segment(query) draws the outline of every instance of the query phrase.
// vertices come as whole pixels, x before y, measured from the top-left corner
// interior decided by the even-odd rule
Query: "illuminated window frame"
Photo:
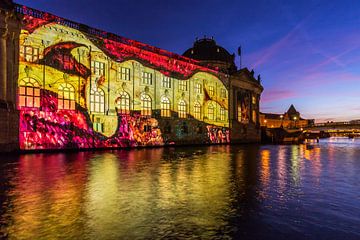
[[[168,97],[163,96],[161,99],[161,116],[164,117],[169,117],[171,116],[170,105],[170,101]]]
[[[208,110],[207,113],[207,118],[210,120],[215,120],[215,108],[212,103],[209,103],[207,109]]]
[[[179,83],[179,89],[182,91],[187,91],[187,82],[184,80],[180,80]]]
[[[118,113],[122,115],[126,115],[130,114],[130,96],[127,92],[123,91],[124,92],[120,92],[119,97],[117,98],[115,103],[117,107],[118,111]]]
[[[186,118],[187,116],[187,105],[185,101],[184,100],[180,100],[178,104],[178,117],[181,118]]]
[[[131,79],[130,80],[131,74],[130,76],[131,72],[131,69],[129,68],[123,67],[119,67],[118,72],[118,80],[130,81]]]
[[[252,104],[256,105],[257,104],[257,100],[256,96],[253,95],[252,98]]]
[[[240,103],[238,103],[237,110],[237,120],[238,122],[242,122],[242,111]]]
[[[19,107],[39,108],[40,106],[40,100],[41,96],[40,91],[40,86],[38,82],[35,79],[31,78],[23,78],[19,83],[19,104],[18,102]]]
[[[202,85],[200,83],[196,83],[194,89],[195,93],[201,94],[202,92]]]
[[[34,62],[38,60],[39,60],[40,55],[39,50],[39,48],[36,48],[31,46],[21,45],[20,48],[20,57],[24,59],[27,62]]]
[[[167,76],[163,76],[162,83],[162,87],[169,88],[171,88],[171,78]]]
[[[214,86],[209,86],[209,94],[210,96],[214,96],[215,92],[215,90]]]
[[[91,61],[91,70],[94,75],[101,76],[105,76],[105,63],[97,61]]]
[[[221,107],[220,110],[220,119],[221,121],[225,121],[226,117],[226,113],[225,108]]]
[[[152,85],[152,73],[146,72],[142,72],[142,83],[148,85]]]
[[[141,115],[144,116],[151,116],[152,112],[152,100],[150,96],[146,94],[142,94],[140,99],[141,101]]]
[[[97,87],[90,89],[90,111],[93,112],[100,113],[104,113],[105,111],[105,92],[100,88],[95,88]]]
[[[71,84],[65,83],[61,83],[58,89],[58,109],[61,110],[75,110],[75,89]]]
[[[257,121],[257,115],[256,110],[252,110],[252,120],[256,125]]]
[[[227,96],[226,91],[223,87],[221,90],[221,96],[222,98],[226,98],[226,94]]]
[[[195,102],[194,107],[194,118],[199,119],[201,119],[201,106],[199,102]]]
[[[96,118],[95,122],[93,124],[93,128],[96,132],[100,132],[103,133],[104,129],[104,124],[100,122],[100,118]]]

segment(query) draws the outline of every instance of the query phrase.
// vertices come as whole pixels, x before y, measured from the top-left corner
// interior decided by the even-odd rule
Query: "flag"
[[[238,49],[238,55],[241,56],[241,46],[239,46]]]

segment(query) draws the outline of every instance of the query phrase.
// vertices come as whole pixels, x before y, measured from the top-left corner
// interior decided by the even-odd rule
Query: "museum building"
[[[260,82],[260,77],[254,78],[254,72],[244,68],[238,70],[234,62],[235,56],[219,45],[211,38],[197,39],[193,46],[180,55],[110,33],[61,18],[51,14],[3,0],[0,4],[0,128],[0,146],[2,150],[80,149],[91,148],[107,148],[193,144],[244,143],[260,141],[259,101],[263,89]]]

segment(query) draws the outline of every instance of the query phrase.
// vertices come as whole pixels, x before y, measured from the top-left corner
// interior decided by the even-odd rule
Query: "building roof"
[[[195,41],[192,48],[190,48],[183,53],[183,56],[201,61],[219,61],[234,64],[234,60],[235,56],[234,54],[230,54],[226,49],[216,44],[215,40],[211,38],[203,38]]]
[[[293,104],[292,103],[287,112],[287,114],[292,115],[299,114],[299,113],[295,108]]]

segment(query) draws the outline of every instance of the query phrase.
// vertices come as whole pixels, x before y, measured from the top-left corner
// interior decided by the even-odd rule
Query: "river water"
[[[16,156],[8,155],[0,155],[0,233],[2,238],[17,239],[360,239],[360,139],[331,138],[314,145],[255,145],[163,148],[96,152],[32,154]]]

